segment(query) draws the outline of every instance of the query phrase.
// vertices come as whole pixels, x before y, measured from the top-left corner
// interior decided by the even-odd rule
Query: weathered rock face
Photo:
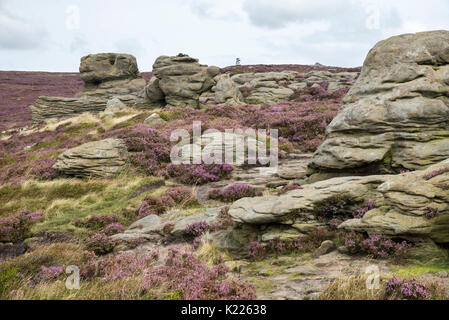
[[[115,80],[132,79],[140,77],[136,59],[134,56],[126,54],[106,53],[99,54],[95,54],[86,56],[81,58],[80,71],[82,80],[87,84],[97,85],[103,82]]]
[[[241,90],[246,93],[245,102],[249,104],[265,104],[263,103],[271,104],[283,101],[288,101],[290,97],[294,94],[294,90],[288,87],[287,85],[295,80],[300,74],[296,72],[267,72],[269,73],[239,74],[232,77],[232,80],[240,85]]]
[[[225,74],[221,74],[223,75],[218,75],[215,79],[217,83],[215,89],[215,102],[219,104],[236,105],[240,105],[244,104],[243,100],[243,96],[236,84],[232,80],[229,75]]]
[[[119,173],[125,164],[128,158],[128,153],[125,143],[119,139],[108,139],[105,140],[87,143],[73,149],[68,150],[59,156],[57,162],[53,167],[65,175],[79,177],[108,177],[113,175]]]
[[[51,118],[57,118],[68,117],[85,112],[99,113],[105,110],[108,100],[116,98],[128,106],[140,106],[145,103],[144,96],[142,92],[146,85],[146,81],[141,76],[138,69],[136,59],[131,55],[109,53],[85,56],[81,60],[80,71],[81,77],[85,83],[84,89],[72,98],[48,97],[41,97],[29,108],[31,109],[33,122],[39,122]]]
[[[326,140],[318,149],[310,165],[312,172],[320,171],[354,173],[366,171],[381,173],[390,172],[398,172],[403,169],[414,170],[421,169],[448,158],[449,152],[449,31],[434,31],[397,36],[378,43],[369,53],[364,64],[361,75],[344,100],[344,104],[337,116],[328,127]]]
[[[310,84],[328,82],[327,92],[331,93],[341,88],[351,86],[359,74],[355,72],[344,72],[336,73],[321,71],[313,71],[306,73],[301,73],[289,71],[279,72],[251,73],[244,73],[231,76],[227,74],[220,74],[220,69],[199,64],[197,59],[186,56],[179,56],[173,57],[161,56],[156,61],[153,67],[153,77],[145,90],[146,101],[150,106],[159,107],[167,105],[169,106],[212,107],[218,104],[237,105],[254,104],[252,105],[272,104],[287,101]]]
[[[36,101],[30,108],[33,122],[38,123],[50,118],[61,118],[68,117],[86,112],[98,113],[106,109],[107,100],[94,98],[90,99],[86,98],[73,98],[51,97],[39,97]]]
[[[187,56],[174,56],[176,57],[161,56],[156,61],[153,67],[153,75],[159,80],[154,80],[147,89],[146,92],[148,99],[153,102],[163,102],[170,106],[185,106],[197,108],[199,105],[199,98],[202,93],[208,91],[216,84],[213,78],[219,74],[220,70],[218,67],[210,67],[198,64],[198,60]],[[165,98],[161,98],[161,91]]]
[[[337,197],[346,204],[343,212],[342,208],[338,214],[343,215],[353,211],[365,201],[370,200],[376,202],[376,208],[369,211],[360,219],[353,219],[343,222],[339,228],[395,237],[400,237],[412,240],[421,240],[430,239],[438,243],[449,243],[449,192],[447,186],[449,182],[449,159],[423,170],[396,175],[386,175],[359,177],[350,177],[336,178],[304,186],[303,190],[295,190],[281,196],[272,196],[242,199],[234,203],[228,212],[236,222],[253,225],[284,225],[304,233],[317,228],[320,224],[316,216],[322,206],[330,206]],[[425,215],[430,211],[435,212],[434,216]]]

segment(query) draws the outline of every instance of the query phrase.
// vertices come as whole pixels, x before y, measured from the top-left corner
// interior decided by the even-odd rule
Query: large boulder
[[[140,75],[136,59],[134,56],[126,54],[108,53],[102,53],[98,54],[92,54],[81,58],[81,62],[79,70],[81,75],[81,79],[87,84],[97,85],[103,82],[115,80],[132,79],[140,77]]]
[[[375,207],[370,210],[361,218],[345,220],[338,228],[349,230],[422,241],[430,239],[438,243],[449,243],[449,159],[425,169],[396,175],[385,175],[358,177],[341,177],[306,185],[300,190],[295,190],[281,196],[269,196],[254,198],[244,198],[234,203],[230,208],[229,213],[236,222],[252,225],[266,225],[279,224],[286,225],[305,233],[320,226],[319,214],[325,212],[331,212],[338,217],[344,218],[362,206],[365,201],[375,201]]]
[[[104,111],[109,100],[114,98],[119,100],[128,106],[133,106],[140,107],[145,106],[145,101],[143,91],[146,85],[146,81],[140,75],[135,57],[125,54],[106,53],[91,55],[81,58],[80,75],[84,83],[84,89],[80,92],[76,94],[74,98],[48,97],[39,97],[34,104],[30,106],[33,122],[40,122],[52,118],[61,118],[73,116],[85,112],[98,113]]]
[[[326,140],[318,149],[311,162],[310,167],[312,172],[355,173],[387,173],[421,169],[449,158],[449,31],[433,31],[396,36],[380,42],[370,51],[366,59],[360,76],[345,98],[344,103],[337,116],[328,127]]]
[[[158,80],[152,81],[146,91],[147,97],[151,102],[162,101],[169,106],[193,107],[196,108],[199,106],[199,98],[203,92],[209,91],[215,84],[213,78],[220,73],[219,67],[200,65],[197,59],[182,55],[173,57],[163,56],[159,57],[153,66],[153,74]],[[160,91],[164,94],[165,100],[161,98]]]
[[[125,143],[120,139],[108,139],[100,141],[90,142],[69,150],[61,154],[53,168],[68,176],[83,177],[109,177],[118,173],[122,170],[128,158],[128,152]]]

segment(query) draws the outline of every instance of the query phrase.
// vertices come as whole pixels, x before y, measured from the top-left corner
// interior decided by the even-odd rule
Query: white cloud
[[[46,35],[45,29],[41,26],[35,23],[33,23],[15,14],[8,12],[3,2],[0,2],[0,49],[10,49],[25,50],[39,47],[41,46]]]

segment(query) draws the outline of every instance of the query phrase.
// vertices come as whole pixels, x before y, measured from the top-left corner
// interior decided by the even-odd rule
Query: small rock
[[[158,113],[154,113],[144,120],[144,124],[149,125],[153,125],[165,123],[166,121],[161,118]]]
[[[335,243],[329,240],[327,240],[323,242],[320,247],[313,252],[312,256],[315,257],[319,257],[327,254],[330,253],[336,249],[336,247]]]
[[[447,271],[440,271],[436,273],[437,276],[441,278],[447,278],[449,275]]]

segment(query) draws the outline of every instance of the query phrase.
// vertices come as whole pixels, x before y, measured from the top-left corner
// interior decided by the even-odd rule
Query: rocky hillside
[[[0,107],[4,117],[0,145],[0,299],[446,299],[448,298],[449,273],[449,164],[446,153],[449,69],[449,32],[439,31],[393,37],[381,42],[370,51],[362,69],[290,65],[214,67],[201,64],[198,59],[184,55],[158,57],[151,73],[141,74],[134,56],[114,53],[90,55],[81,59],[80,74],[48,74],[48,79],[37,73],[2,73],[1,94],[7,96]],[[80,269],[80,290],[69,290],[65,285],[65,269],[70,266]],[[374,274],[373,287],[368,288],[366,279]],[[208,162],[209,158],[230,160],[229,162]],[[277,128],[279,139],[270,138]],[[276,171],[267,166],[276,162]],[[172,160],[181,154],[179,163]],[[239,148],[246,152],[240,158]]]

